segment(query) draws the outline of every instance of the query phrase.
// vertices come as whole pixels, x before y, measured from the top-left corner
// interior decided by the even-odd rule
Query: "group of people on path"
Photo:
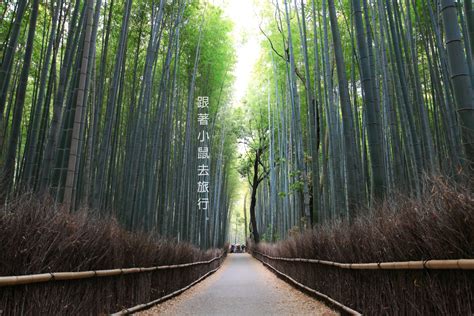
[[[229,252],[232,253],[241,253],[245,252],[246,248],[246,246],[242,244],[243,245],[237,244],[231,244],[230,247]]]

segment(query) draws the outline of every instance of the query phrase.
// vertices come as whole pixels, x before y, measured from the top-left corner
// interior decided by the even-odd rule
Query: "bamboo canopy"
[[[12,286],[52,281],[67,280],[74,280],[98,277],[114,276],[146,272],[150,272],[158,270],[176,269],[205,264],[209,264],[222,258],[223,254],[222,255],[211,259],[207,261],[201,261],[189,263],[173,265],[167,265],[151,267],[147,267],[116,269],[90,271],[70,272],[57,272],[15,276],[4,276],[0,277],[0,286]]]
[[[257,251],[253,252],[272,260],[295,262],[303,262],[327,265],[344,269],[363,270],[408,270],[431,269],[437,269],[474,270],[474,259],[459,259],[437,260],[414,261],[392,262],[366,263],[342,263],[324,260],[300,258],[295,258],[273,257]]]

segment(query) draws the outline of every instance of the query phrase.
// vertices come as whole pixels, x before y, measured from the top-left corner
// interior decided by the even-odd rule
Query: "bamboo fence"
[[[313,294],[343,312],[352,315],[361,315],[361,313],[345,305],[331,297],[312,288],[298,281],[289,275],[284,273],[269,263],[264,260],[264,258],[275,261],[318,264],[330,267],[351,270],[419,270],[427,269],[434,270],[474,270],[474,259],[440,260],[408,261],[396,262],[362,263],[343,263],[324,260],[300,258],[275,257],[253,250],[254,257],[263,263],[267,267],[278,275],[289,281],[298,287]]]
[[[254,250],[253,252],[272,260],[282,261],[314,263],[336,267],[343,269],[364,270],[401,270],[438,269],[472,270],[474,270],[474,259],[459,259],[437,260],[412,261],[392,262],[366,263],[342,263],[324,260],[300,258],[296,258],[274,257]]]
[[[351,315],[358,316],[362,314],[357,311],[350,308],[350,307],[346,306],[330,297],[303,284],[297,281],[290,276],[280,271],[268,263],[261,260],[257,258],[263,264],[280,276],[284,277],[295,285],[315,295],[320,298],[324,299],[327,302],[344,312]]]
[[[146,272],[151,272],[159,270],[176,269],[205,264],[209,264],[217,260],[221,259],[224,254],[206,261],[201,261],[182,264],[157,266],[151,267],[141,267],[117,269],[71,272],[56,272],[15,276],[0,276],[0,287],[5,286],[11,286],[45,282],[51,281],[70,280],[75,280],[99,277],[117,276],[122,275]]]
[[[162,297],[147,303],[141,304],[135,306],[130,308],[124,309],[116,313],[111,314],[111,316],[126,315],[134,313],[151,307],[155,305],[171,298],[181,293],[190,288],[201,281],[207,277],[211,274],[217,271],[220,267],[217,268],[212,270],[208,272],[190,284],[165,296]]]

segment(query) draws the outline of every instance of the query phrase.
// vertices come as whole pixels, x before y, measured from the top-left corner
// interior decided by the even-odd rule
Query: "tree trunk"
[[[344,142],[347,179],[348,201],[348,207],[349,217],[354,218],[356,209],[363,204],[364,197],[361,191],[360,181],[362,180],[360,158],[356,145],[354,124],[354,120],[349,98],[348,85],[345,70],[345,65],[342,48],[341,41],[334,2],[334,0],[328,0],[329,13],[331,24],[333,39],[339,86],[343,127]]]
[[[446,35],[446,45],[448,58],[451,74],[451,81],[453,86],[457,109],[461,127],[463,142],[470,171],[474,171],[474,107],[473,92],[470,80],[469,71],[464,51],[464,47],[458,22],[456,3],[452,0],[441,0],[441,9]]]
[[[364,98],[367,116],[367,129],[369,150],[371,161],[371,167],[372,186],[371,190],[375,198],[382,199],[385,191],[385,177],[382,150],[382,137],[376,102],[373,85],[375,84],[372,79],[367,43],[364,33],[364,28],[360,0],[352,0],[353,12],[354,12],[356,33],[357,44],[360,60],[360,68],[361,80],[364,93]]]
[[[77,166],[78,153],[79,149],[81,127],[84,119],[83,116],[87,99],[86,83],[89,60],[90,40],[91,40],[93,16],[93,0],[88,0],[86,4],[87,5],[86,18],[86,25],[82,56],[81,67],[79,79],[79,83],[76,100],[76,105],[73,129],[70,150],[69,154],[67,174],[63,201],[67,208],[75,208],[75,202],[76,178],[78,173]]]
[[[251,187],[251,201],[249,211],[250,215],[250,219],[252,230],[253,240],[257,245],[260,241],[260,237],[258,231],[256,216],[256,199],[258,186],[260,182],[258,173],[260,157],[262,152],[261,148],[257,149],[254,163],[253,168],[253,177]]]
[[[12,124],[12,128],[9,140],[7,153],[4,166],[0,175],[0,204],[3,204],[12,188],[15,169],[15,160],[20,133],[22,117],[25,101],[26,92],[28,83],[28,78],[33,50],[34,39],[38,14],[39,0],[34,0],[32,4],[32,11],[30,15],[30,20],[22,70],[21,71],[20,78],[16,94],[16,96]]]

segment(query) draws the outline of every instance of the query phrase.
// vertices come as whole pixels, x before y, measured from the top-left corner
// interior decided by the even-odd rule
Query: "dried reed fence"
[[[438,270],[472,270],[465,274],[465,281],[469,282],[469,276],[473,279],[474,259],[448,260],[411,261],[405,262],[394,262],[351,264],[347,264],[322,260],[318,260],[301,258],[286,258],[269,256],[257,251],[253,251],[253,256],[280,276],[288,280],[297,286],[325,300],[329,303],[342,311],[352,315],[359,315],[360,313],[336,300],[325,292],[321,292],[310,287],[306,284],[314,284],[315,280],[311,280],[311,276],[321,282],[322,276],[329,272],[334,277],[338,278],[340,276],[334,271],[329,271],[323,268],[316,266],[310,267],[297,265],[304,264],[309,264],[318,265],[340,269],[345,269],[357,271],[378,270],[395,270],[400,271],[400,276],[408,271],[425,269]],[[360,287],[364,286],[364,283],[359,283],[365,278],[352,276],[349,280],[344,280],[344,282],[352,281]],[[392,313],[389,308],[385,308],[384,314],[406,314],[409,310],[400,310]],[[293,277],[298,271],[304,271],[305,275],[304,279],[299,281]],[[330,281],[328,291],[333,292],[333,288],[338,286],[339,280]],[[372,287],[370,283],[370,275],[366,274],[366,285]],[[391,286],[392,278],[385,278],[389,288]],[[417,279],[413,278],[414,285],[422,287],[421,283],[416,285]],[[308,270],[312,270],[315,273],[306,274]],[[420,310],[420,315],[425,313]],[[419,310],[423,306],[417,306]],[[380,281],[383,282],[380,278],[376,278]],[[378,311],[373,314],[380,314]],[[430,315],[434,312],[430,311]],[[340,293],[339,296],[344,293]]]
[[[381,205],[375,210],[370,210],[368,215],[360,217],[352,223],[341,222],[317,228],[272,245],[263,243],[252,247],[253,255],[276,273],[314,294],[327,297],[350,310],[369,315],[472,315],[474,310],[474,197],[470,188],[453,184],[442,178],[431,180],[426,184],[426,190],[420,199],[401,197]]]
[[[88,314],[93,314],[107,312],[114,312],[113,308],[121,310],[116,314],[126,314],[147,308],[182,292],[217,270],[222,262],[225,252],[210,260],[184,264],[160,266],[144,268],[134,268],[71,272],[58,272],[29,275],[0,277],[0,292],[7,297],[10,293],[12,307],[16,305],[15,297],[22,296],[28,301],[28,296],[38,294],[36,291],[51,290],[57,284],[59,296],[61,290],[72,294],[75,288],[80,292],[80,288],[86,289],[86,284],[80,282],[86,279],[96,279],[114,278],[114,280],[103,280],[90,281],[87,291],[94,291],[99,297],[107,293],[108,299],[97,306],[95,310],[84,310]],[[70,306],[74,299],[71,297],[56,297],[44,296],[44,304],[48,306],[48,311],[54,308],[58,299]],[[10,309],[7,301],[3,312],[7,315],[24,314],[23,310],[14,311],[14,308]],[[68,310],[63,309],[58,303],[59,313],[71,314]],[[133,283],[132,292],[127,294],[128,283]],[[45,287],[37,286],[42,282],[52,283]],[[36,314],[41,305],[32,310],[30,314]],[[136,305],[132,308],[124,307],[125,302],[129,302],[130,306]],[[125,287],[123,293],[118,287]],[[136,281],[132,279],[135,273]],[[115,295],[115,300],[110,298]],[[131,299],[126,295],[132,295]]]
[[[94,315],[117,312],[127,308],[148,303],[178,292],[217,269],[225,258],[225,252],[218,249],[203,251],[185,243],[178,243],[171,240],[155,238],[147,234],[130,233],[119,227],[115,221],[108,219],[99,219],[83,211],[72,214],[63,210],[48,199],[40,200],[32,196],[25,196],[0,211],[0,293],[0,315]]]
[[[153,272],[159,270],[165,270],[178,269],[201,265],[209,265],[218,260],[222,260],[223,254],[222,254],[207,261],[200,261],[183,264],[148,267],[117,269],[71,272],[55,272],[38,274],[14,276],[0,276],[0,287],[30,284],[51,281],[76,280],[99,277],[105,277],[116,276],[146,272]]]

